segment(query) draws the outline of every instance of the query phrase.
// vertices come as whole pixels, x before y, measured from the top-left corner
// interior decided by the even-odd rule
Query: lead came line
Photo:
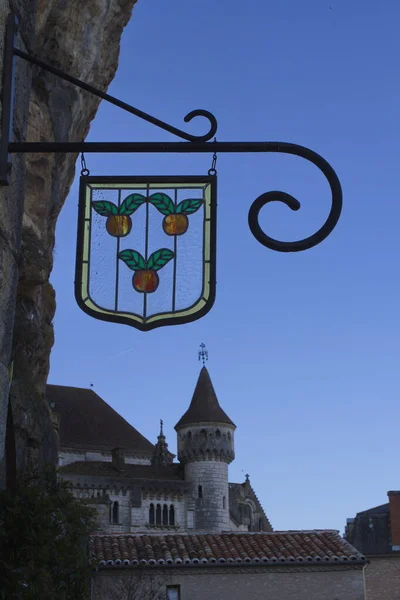
[[[206,188],[208,185],[203,189],[202,195],[203,201],[203,219],[204,217],[203,226],[203,233],[202,256],[202,287],[200,299],[207,301],[204,297],[205,288],[206,280],[205,282],[206,273],[205,266],[208,261],[206,259],[206,234],[209,227],[209,223],[210,219],[207,216],[207,209],[208,211],[207,203]],[[210,283],[210,281],[207,282]]]
[[[90,219],[87,224],[87,230],[84,234],[84,241],[87,234],[88,247],[87,260],[87,279],[86,279],[89,298],[92,299],[91,294],[91,272],[92,270],[91,265],[92,243],[93,216],[92,208],[93,192],[91,188],[89,196],[89,201]],[[86,205],[85,207],[85,213],[86,211]],[[82,286],[83,281],[80,285]]]
[[[172,311],[175,312],[176,300],[176,284],[177,262],[177,236],[175,232],[174,239],[174,253],[173,280],[173,284],[172,307]],[[174,195],[175,209],[177,205],[177,188],[176,187],[174,191]]]
[[[120,241],[120,236],[118,236],[117,239],[116,265],[116,275],[115,296],[115,311],[118,312],[119,287],[119,263]],[[121,189],[119,189],[118,192],[118,212],[119,214],[119,210],[121,201]]]
[[[147,184],[146,212],[145,233],[145,260],[147,265],[148,255],[148,246],[149,224],[149,184]],[[147,293],[148,292],[144,291],[143,300],[143,318],[145,322],[147,315]]]

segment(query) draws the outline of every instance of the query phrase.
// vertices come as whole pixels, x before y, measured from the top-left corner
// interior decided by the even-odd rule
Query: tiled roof
[[[110,450],[116,447],[123,447],[126,452],[152,456],[154,449],[154,445],[144,437],[99,396],[90,389],[53,385],[47,385],[46,394],[48,402],[55,407],[51,409],[60,415],[60,427],[59,432],[61,448],[94,448]]]
[[[112,477],[136,479],[152,479],[175,480],[184,480],[184,475],[183,467],[180,463],[175,463],[168,465],[160,466],[129,464],[125,463],[123,471],[118,471],[113,467],[111,462],[99,461],[77,461],[59,468],[60,474],[64,476],[71,475],[81,475],[105,477]]]
[[[90,539],[90,548],[92,556],[99,561],[102,566],[134,565],[221,564],[231,565],[246,564],[272,565],[277,564],[360,564],[367,560],[335,531],[290,531],[288,532],[260,533],[243,533],[175,535],[93,535]]]
[[[175,429],[191,423],[206,422],[204,423],[213,422],[225,423],[235,427],[234,423],[230,419],[220,406],[212,383],[207,369],[204,366],[201,370],[193,396],[189,408],[176,425]]]

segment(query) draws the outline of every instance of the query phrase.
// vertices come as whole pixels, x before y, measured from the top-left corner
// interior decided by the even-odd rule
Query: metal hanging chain
[[[210,169],[208,171],[208,175],[210,176],[214,176],[217,174],[216,165],[217,160],[217,156],[216,152],[214,152],[212,160],[212,164]],[[214,139],[214,143],[217,141],[215,137]]]
[[[89,176],[90,174],[90,172],[86,164],[84,153],[82,151],[81,158],[81,176]]]

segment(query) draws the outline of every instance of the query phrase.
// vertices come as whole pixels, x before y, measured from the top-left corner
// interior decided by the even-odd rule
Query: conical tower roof
[[[215,422],[227,424],[235,427],[234,423],[230,419],[220,406],[212,383],[207,369],[204,365],[201,370],[193,396],[190,405],[188,409],[175,426],[175,430],[190,423],[209,422]]]

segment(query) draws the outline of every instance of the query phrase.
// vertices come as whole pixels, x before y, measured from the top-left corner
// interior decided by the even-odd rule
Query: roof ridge
[[[90,388],[78,386],[68,386],[64,385],[47,383],[46,388],[50,387],[55,388],[71,389],[80,390],[84,390],[90,392],[91,392],[99,397],[100,397],[95,390],[94,390]]]
[[[378,509],[384,508],[385,507],[389,507],[389,502],[385,502],[385,503],[378,505],[372,507],[368,509],[365,509],[356,513],[356,517],[358,515],[361,515],[365,513],[369,513]]]
[[[339,536],[342,541],[352,547],[352,545],[343,538],[337,530],[324,529],[326,530],[296,530],[274,531],[259,531],[255,532],[245,531],[223,531],[220,533],[190,532],[186,531],[165,533],[160,531],[148,532],[124,532],[120,533],[100,532],[94,532],[90,534],[90,537],[132,537],[151,536],[151,537],[168,535],[173,537],[177,536],[181,537],[190,536],[202,536],[206,535],[213,536],[254,536],[258,535],[263,536],[271,536],[284,535],[301,534],[308,535],[312,534],[316,535],[323,534],[334,534]]]

